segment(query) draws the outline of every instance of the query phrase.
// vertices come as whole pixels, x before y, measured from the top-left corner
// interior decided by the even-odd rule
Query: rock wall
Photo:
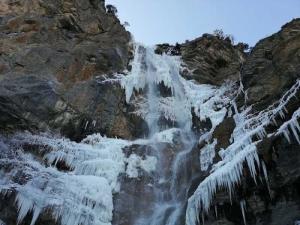
[[[87,134],[93,132],[100,132],[107,135],[130,138],[135,137],[140,131],[135,120],[128,112],[123,95],[123,91],[119,85],[110,83],[102,84],[101,79],[126,70],[129,61],[132,56],[130,43],[131,38],[116,16],[110,12],[106,12],[104,1],[100,0],[32,0],[18,1],[5,0],[0,3],[0,93],[1,130],[7,132],[25,129],[38,130],[52,130],[59,131],[64,135],[76,140],[83,138]]]

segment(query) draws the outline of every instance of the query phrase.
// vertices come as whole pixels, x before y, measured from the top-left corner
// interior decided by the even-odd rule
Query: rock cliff
[[[8,174],[18,168],[17,161],[9,164],[3,156],[11,159],[15,157],[6,144],[17,133],[28,131],[34,134],[44,132],[65,137],[80,143],[78,149],[86,145],[85,138],[88,134],[100,133],[112,138],[117,137],[129,141],[144,137],[150,132],[144,117],[137,113],[138,108],[132,98],[128,101],[124,88],[117,80],[120,75],[128,75],[132,69],[130,63],[134,56],[130,33],[125,30],[112,10],[106,10],[104,0],[2,0],[0,4],[0,140],[0,163],[0,175]],[[240,173],[244,176],[234,185],[235,193],[230,200],[225,187],[218,188],[209,207],[210,212],[202,216],[206,224],[239,225],[244,223],[256,225],[293,225],[300,217],[300,150],[297,126],[300,93],[298,81],[300,74],[300,19],[295,19],[282,27],[279,32],[258,42],[250,52],[244,52],[243,44],[233,45],[230,40],[207,34],[195,40],[173,46],[166,44],[157,46],[156,53],[180,56],[182,60],[181,76],[187,80],[195,80],[195,84],[213,85],[214,89],[222,88],[225,83],[231,83],[236,97],[226,103],[226,112],[223,120],[214,127],[212,118],[199,118],[197,110],[193,108],[191,113],[192,119],[193,134],[198,138],[208,130],[212,131],[209,139],[200,139],[188,152],[179,175],[178,189],[186,190],[188,197],[193,196],[198,186],[214,172],[209,164],[204,171],[200,155],[213,144],[215,152],[210,163],[222,162],[222,154],[226,154],[234,143],[235,132],[239,125],[233,114],[240,115],[242,119],[254,118],[250,125],[256,128],[263,124],[262,132],[252,137],[249,146],[255,143],[259,162],[253,165],[259,178],[254,183],[251,168],[244,163]],[[119,176],[121,183],[121,190],[114,198],[115,210],[113,225],[132,225],[141,214],[147,214],[155,196],[153,190],[161,171],[149,174],[144,171],[138,171],[137,180],[124,173]],[[46,166],[56,167],[59,172],[70,174],[75,170],[67,159],[47,162],[46,153],[51,154],[52,145],[43,143],[31,143],[24,141],[21,146],[22,152],[28,152],[37,161]],[[13,191],[8,195],[1,192],[2,181],[0,176],[0,225],[16,225],[18,214],[14,199],[17,193]],[[129,158],[134,156],[141,168],[141,162],[151,156],[159,157],[151,144],[126,142],[124,152],[126,171],[129,167]],[[183,141],[177,136],[177,140],[155,146],[164,152],[166,159],[161,166],[167,177],[171,175],[172,162],[183,147]],[[58,224],[49,210],[43,213],[36,222],[37,225]],[[12,180],[22,186],[32,178],[20,168]],[[161,83],[157,91],[165,98],[173,95],[166,84]],[[166,127],[180,126],[171,121],[159,121]],[[138,100],[143,94],[143,90],[135,90],[133,96]],[[30,216],[26,216],[21,224],[26,225],[31,223]],[[212,107],[216,111],[223,109],[219,102]],[[178,224],[184,224],[185,215],[181,214]],[[285,137],[281,135],[287,128],[291,131]],[[273,117],[273,122],[265,122],[267,117]],[[211,96],[202,103],[207,103],[214,96]],[[247,109],[248,117],[242,117]],[[283,105],[279,112],[275,111]],[[77,146],[75,142],[70,146]]]

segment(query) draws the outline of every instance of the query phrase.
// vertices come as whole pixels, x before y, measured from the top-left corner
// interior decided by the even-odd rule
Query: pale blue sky
[[[106,0],[107,4],[117,5],[119,18],[122,22],[127,21],[131,25],[127,28],[134,36],[136,41],[149,45],[166,42],[170,43],[183,42],[188,39],[191,40],[202,35],[204,33],[209,33],[218,28],[223,29],[225,33],[232,34],[237,42],[242,41],[248,43],[252,46],[259,40],[279,30],[281,26],[292,19],[300,16],[300,0]]]

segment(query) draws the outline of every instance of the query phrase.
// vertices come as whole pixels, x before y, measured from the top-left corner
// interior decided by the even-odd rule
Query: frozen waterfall
[[[245,161],[254,180],[257,174],[257,168],[262,168],[267,181],[266,167],[261,163],[255,147],[266,135],[284,135],[289,140],[292,133],[299,143],[299,127],[298,120],[300,113],[299,109],[293,114],[291,119],[281,125],[274,134],[266,134],[265,128],[276,120],[277,116],[285,116],[285,106],[298,90],[300,85],[299,81],[276,103],[260,113],[252,114],[251,107],[238,111],[234,99],[240,89],[229,82],[220,87],[211,86],[184,79],[180,74],[183,67],[180,57],[154,54],[154,48],[146,47],[137,44],[131,70],[101,82],[117,82],[124,88],[127,103],[133,105],[135,109],[134,113],[144,119],[148,125],[149,133],[144,139],[130,140],[116,139],[94,134],[77,143],[61,137],[48,134],[19,133],[10,138],[0,137],[0,162],[7,171],[0,170],[0,191],[7,195],[16,193],[16,202],[18,209],[18,222],[22,222],[26,217],[31,216],[31,225],[35,224],[41,213],[49,210],[54,219],[64,225],[111,225],[114,211],[113,196],[121,191],[120,176],[125,176],[129,179],[139,179],[140,171],[153,177],[153,186],[154,198],[149,201],[149,209],[140,211],[132,225],[199,225],[199,217],[209,211],[214,196],[218,189],[225,188],[230,196],[233,195],[234,187],[241,179]],[[232,134],[229,147],[218,152],[214,151],[218,141],[212,137],[213,132],[226,116],[233,117],[236,126]],[[193,152],[196,152],[200,171],[207,172],[206,176],[192,195],[188,192],[193,179],[190,161],[194,159]],[[126,156],[124,149],[134,145],[150,146],[156,154],[143,157],[133,152]],[[193,128],[193,115],[200,121],[210,121],[211,127],[201,127],[196,132]],[[245,220],[246,201],[240,200],[241,212]],[[201,142],[205,144],[199,150],[196,145]],[[217,163],[213,160],[217,153],[220,159]],[[26,146],[35,146],[28,150]],[[36,155],[31,153],[36,150]]]

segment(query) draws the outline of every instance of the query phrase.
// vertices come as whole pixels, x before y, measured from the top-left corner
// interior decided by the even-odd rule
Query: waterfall
[[[126,98],[128,103],[133,102],[138,106],[137,113],[144,118],[148,125],[149,129],[149,139],[161,132],[177,132],[176,141],[181,144],[171,163],[171,168],[167,168],[163,163],[168,160],[168,153],[156,143],[152,143],[152,147],[157,150],[158,161],[157,170],[159,171],[154,188],[155,196],[152,208],[151,213],[143,214],[137,219],[134,225],[180,225],[184,224],[185,205],[188,199],[188,190],[191,185],[191,174],[188,162],[188,158],[198,140],[192,130],[192,111],[196,109],[195,113],[202,119],[209,118],[212,123],[213,129],[223,120],[226,112],[225,106],[227,102],[224,97],[225,88],[217,89],[208,85],[200,85],[184,79],[180,76],[181,62],[179,57],[166,55],[158,55],[154,53],[154,49],[137,45],[135,52],[135,59],[132,63],[133,67],[131,72],[123,78],[121,82],[126,91]],[[221,106],[215,108],[222,101]],[[198,131],[203,134],[203,131]]]

